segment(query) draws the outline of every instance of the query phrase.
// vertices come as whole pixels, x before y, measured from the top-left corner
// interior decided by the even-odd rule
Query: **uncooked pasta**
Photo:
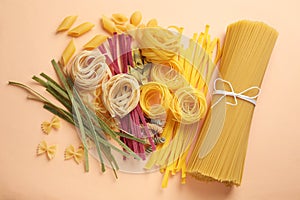
[[[232,24],[228,27],[225,39],[223,53],[220,65],[221,78],[215,81],[215,89],[213,99],[213,106],[209,111],[202,130],[192,154],[189,160],[187,170],[189,174],[201,180],[215,180],[229,184],[240,185],[241,183],[247,147],[249,131],[256,100],[268,62],[278,34],[274,29],[261,22],[241,21]],[[226,106],[226,114],[223,121],[216,120],[219,116],[224,115],[224,106]]]
[[[103,98],[102,100],[106,108],[110,113],[112,117],[116,117],[117,116],[122,118],[123,117],[132,111],[137,105],[139,101],[140,95],[140,90],[139,85],[137,81],[133,76],[126,74],[119,74],[114,76],[106,82],[102,84]]]

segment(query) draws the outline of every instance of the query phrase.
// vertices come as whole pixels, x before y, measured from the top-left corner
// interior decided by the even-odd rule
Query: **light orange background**
[[[43,199],[47,200],[80,199],[92,200],[97,199],[190,199],[235,199],[240,200],[251,199],[300,199],[300,153],[299,149],[300,133],[299,129],[300,103],[299,87],[300,83],[299,49],[300,41],[299,11],[300,5],[298,0],[287,0],[283,1],[263,0],[239,1],[241,0],[211,1],[184,0],[180,1],[168,0],[143,1],[139,0],[40,0],[0,0],[0,89],[1,93],[0,104],[1,127],[0,148],[0,200],[10,199],[27,200]],[[262,91],[255,111],[251,130],[242,186],[230,188],[217,183],[203,183],[188,177],[186,185],[180,185],[179,175],[172,178],[167,189],[160,189],[162,177],[159,172],[141,175],[119,173],[119,179],[115,180],[111,170],[101,175],[99,165],[94,159],[90,159],[90,173],[84,173],[83,166],[71,161],[64,161],[64,150],[69,144],[78,145],[79,141],[75,130],[64,121],[61,129],[47,136],[41,132],[40,125],[42,121],[51,119],[52,115],[43,109],[41,104],[26,99],[27,94],[22,90],[7,85],[7,80],[17,80],[28,84],[40,90],[31,80],[31,76],[43,72],[53,75],[50,60],[59,57],[70,38],[63,34],[55,35],[55,30],[62,19],[68,15],[79,15],[77,23],[88,21],[96,24],[95,28],[87,34],[75,40],[78,49],[96,33],[101,32],[99,21],[100,16],[120,12],[130,15],[134,10],[142,10],[145,22],[155,16],[162,26],[173,25],[185,26],[185,35],[191,36],[193,32],[202,31],[206,23],[211,25],[211,35],[223,38],[227,25],[241,19],[249,19],[263,21],[277,29],[280,34],[269,64],[262,87]],[[44,156],[36,157],[36,147],[42,139],[51,144],[58,144],[57,156],[49,162]]]

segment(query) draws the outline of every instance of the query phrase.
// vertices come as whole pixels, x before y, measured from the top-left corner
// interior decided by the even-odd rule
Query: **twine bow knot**
[[[241,99],[253,104],[254,105],[256,105],[256,99],[259,95],[261,90],[259,87],[255,86],[250,87],[239,93],[236,93],[233,88],[232,84],[230,82],[220,78],[217,78],[214,82],[214,88],[213,95],[223,95],[211,106],[212,108],[216,105],[224,98],[227,96],[229,96],[233,97],[234,101],[234,103],[233,103],[226,101],[226,104],[234,106],[236,106],[238,103],[237,98]],[[230,89],[229,91],[225,90],[226,89],[222,90],[217,89],[217,83],[218,81],[223,82],[223,83],[228,85]],[[258,90],[257,94],[252,96],[246,95],[244,94],[250,91],[252,90]]]

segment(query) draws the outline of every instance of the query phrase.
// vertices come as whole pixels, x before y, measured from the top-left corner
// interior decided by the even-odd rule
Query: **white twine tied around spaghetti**
[[[226,104],[229,105],[236,106],[238,103],[237,98],[238,100],[238,98],[253,104],[255,107],[256,103],[256,99],[259,95],[261,91],[261,90],[259,87],[255,86],[250,87],[239,93],[236,93],[233,88],[232,84],[230,82],[220,78],[217,78],[214,82],[214,88],[213,95],[223,95],[210,107],[212,108],[216,105],[224,98],[227,96],[229,96],[233,97],[234,101],[234,103],[233,103],[226,101]],[[223,82],[223,83],[228,85],[230,89],[230,91],[222,90],[218,90],[217,87],[217,83],[218,81]],[[250,96],[244,94],[252,90],[258,90],[258,92],[256,95]]]

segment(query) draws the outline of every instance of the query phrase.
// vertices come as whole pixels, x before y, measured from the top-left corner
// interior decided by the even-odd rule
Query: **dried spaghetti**
[[[249,98],[253,95],[257,95],[252,90],[253,86],[260,87],[270,56],[278,35],[277,31],[261,22],[239,21],[239,22],[229,25],[227,30],[222,58],[220,66],[220,71],[223,79],[230,83],[231,91],[227,87],[219,88],[223,93],[221,97],[216,91],[213,97],[213,102],[217,102],[213,108],[208,113],[202,130],[188,164],[188,173],[201,180],[215,180],[229,184],[240,185],[241,183],[247,147],[249,131],[254,108],[253,104],[240,98],[241,91],[245,91],[243,94]],[[221,120],[217,120],[219,115],[223,115],[224,106],[226,103],[226,115],[224,121],[224,125]],[[231,95],[235,101],[234,106],[227,105]],[[211,117],[214,112],[216,117]]]

